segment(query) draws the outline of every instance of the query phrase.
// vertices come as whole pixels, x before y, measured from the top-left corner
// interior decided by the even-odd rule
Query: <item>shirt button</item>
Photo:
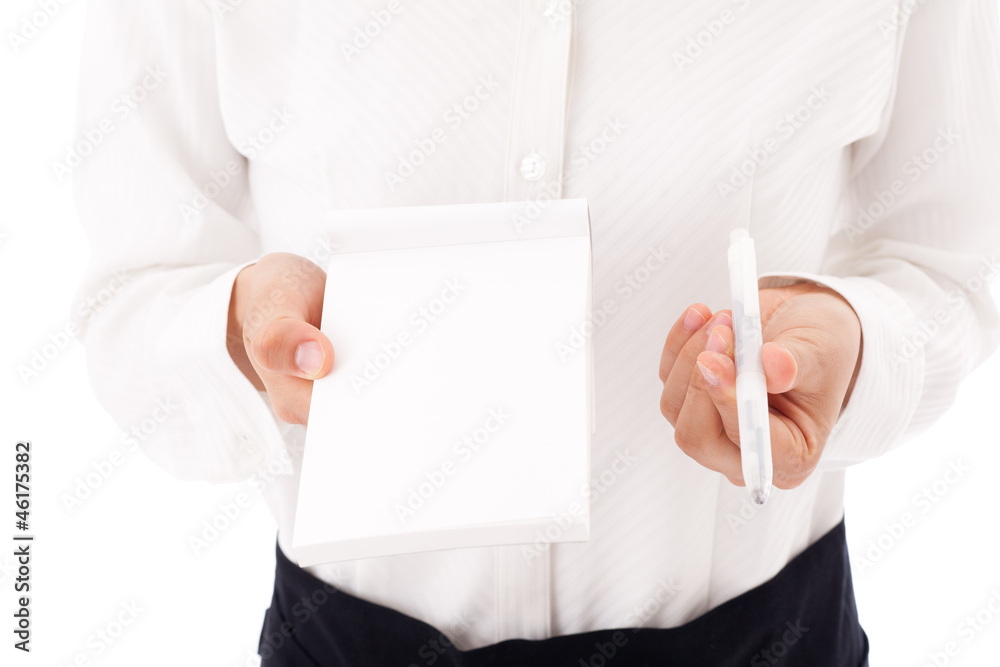
[[[531,153],[523,158],[520,168],[521,173],[524,178],[529,181],[537,181],[544,175],[546,166],[545,159],[537,153]]]

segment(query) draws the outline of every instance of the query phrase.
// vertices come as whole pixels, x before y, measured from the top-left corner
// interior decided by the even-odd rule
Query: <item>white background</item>
[[[121,443],[121,432],[105,414],[88,387],[81,345],[72,339],[36,378],[24,383],[16,370],[67,324],[70,299],[87,260],[86,244],[75,216],[69,182],[58,183],[50,163],[62,157],[72,138],[74,105],[85,9],[84,0],[71,0],[16,54],[6,36],[39,8],[34,1],[6,0],[0,19],[0,95],[1,105],[0,193],[0,343],[0,477],[11,480],[14,441],[32,439],[32,532],[37,536],[32,567],[33,651],[29,656],[13,649],[13,549],[0,545],[0,664],[146,666],[183,664],[230,667],[259,664],[254,652],[273,579],[275,526],[260,496],[247,487],[177,482]],[[1000,615],[986,609],[992,595],[1000,609],[1000,520],[996,514],[1000,443],[998,431],[1000,356],[995,355],[967,380],[954,408],[928,433],[881,458],[849,471],[846,516],[861,620],[872,641],[872,665],[993,665],[1000,654]],[[209,547],[196,555],[187,541],[243,491],[254,500]],[[61,499],[117,449],[125,458],[79,507],[69,511]],[[13,520],[12,481],[0,483],[0,542],[9,546]],[[128,604],[140,609],[134,621],[109,644],[99,639],[98,631],[112,630]],[[951,462],[970,469],[952,485],[944,481]],[[930,662],[929,653],[942,652],[954,641],[957,655]],[[925,487],[936,500],[929,505],[914,499]],[[895,527],[907,512],[915,518],[910,527]],[[967,623],[978,612],[985,625]]]

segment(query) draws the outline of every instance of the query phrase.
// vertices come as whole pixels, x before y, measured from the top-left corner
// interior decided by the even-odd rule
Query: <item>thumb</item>
[[[774,340],[764,343],[761,353],[768,393],[779,394],[787,392],[798,386],[802,380],[803,376],[801,361],[805,356],[801,350],[801,342],[790,339]]]
[[[282,374],[291,375],[306,379],[316,379],[327,375],[333,367],[334,351],[331,342],[319,329],[302,320],[287,316],[272,319],[256,329],[250,340],[249,351],[254,361],[264,370]]]

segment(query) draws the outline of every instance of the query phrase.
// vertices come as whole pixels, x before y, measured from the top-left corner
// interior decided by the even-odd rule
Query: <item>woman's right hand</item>
[[[235,280],[230,302],[227,342],[230,355],[237,366],[258,390],[267,390],[277,417],[286,423],[307,424],[313,381],[329,373],[333,365],[334,351],[331,342],[319,329],[321,319],[326,273],[313,262],[292,253],[272,253],[262,257],[254,264],[242,269]]]

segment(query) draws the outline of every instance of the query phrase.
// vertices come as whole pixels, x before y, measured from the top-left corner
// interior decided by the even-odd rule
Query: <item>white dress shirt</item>
[[[466,649],[513,637],[537,638],[610,627],[679,625],[764,582],[842,519],[845,466],[880,455],[939,418],[954,399],[959,381],[997,344],[998,318],[985,284],[998,271],[1000,148],[996,3],[991,0],[843,0],[839,2],[640,0],[367,0],[322,3],[219,0],[95,0],[89,4],[75,153],[52,167],[61,178],[71,174],[93,256],[79,293],[81,301],[125,274],[129,283],[96,316],[81,318],[94,392],[123,428],[141,423],[165,397],[184,406],[141,441],[149,456],[180,478],[230,482],[256,477],[279,526],[279,544],[289,554],[304,428],[277,421],[268,399],[235,368],[226,348],[227,310],[234,278],[241,268],[270,251],[296,252],[325,266],[331,251],[325,223],[331,209],[528,200],[515,225],[527,224],[550,197],[587,197],[593,226],[594,310],[592,321],[565,334],[594,336],[597,426],[592,449],[591,539],[585,544],[539,544],[530,560],[517,548],[479,548],[371,559],[310,568],[315,575],[359,596],[435,624]],[[728,308],[727,242],[750,197],[760,272],[824,283],[844,296],[860,316],[865,346],[857,384],[814,474],[794,491],[775,491],[763,509],[749,504],[747,492],[683,455],[659,409],[658,359],[668,328],[690,303]]]

